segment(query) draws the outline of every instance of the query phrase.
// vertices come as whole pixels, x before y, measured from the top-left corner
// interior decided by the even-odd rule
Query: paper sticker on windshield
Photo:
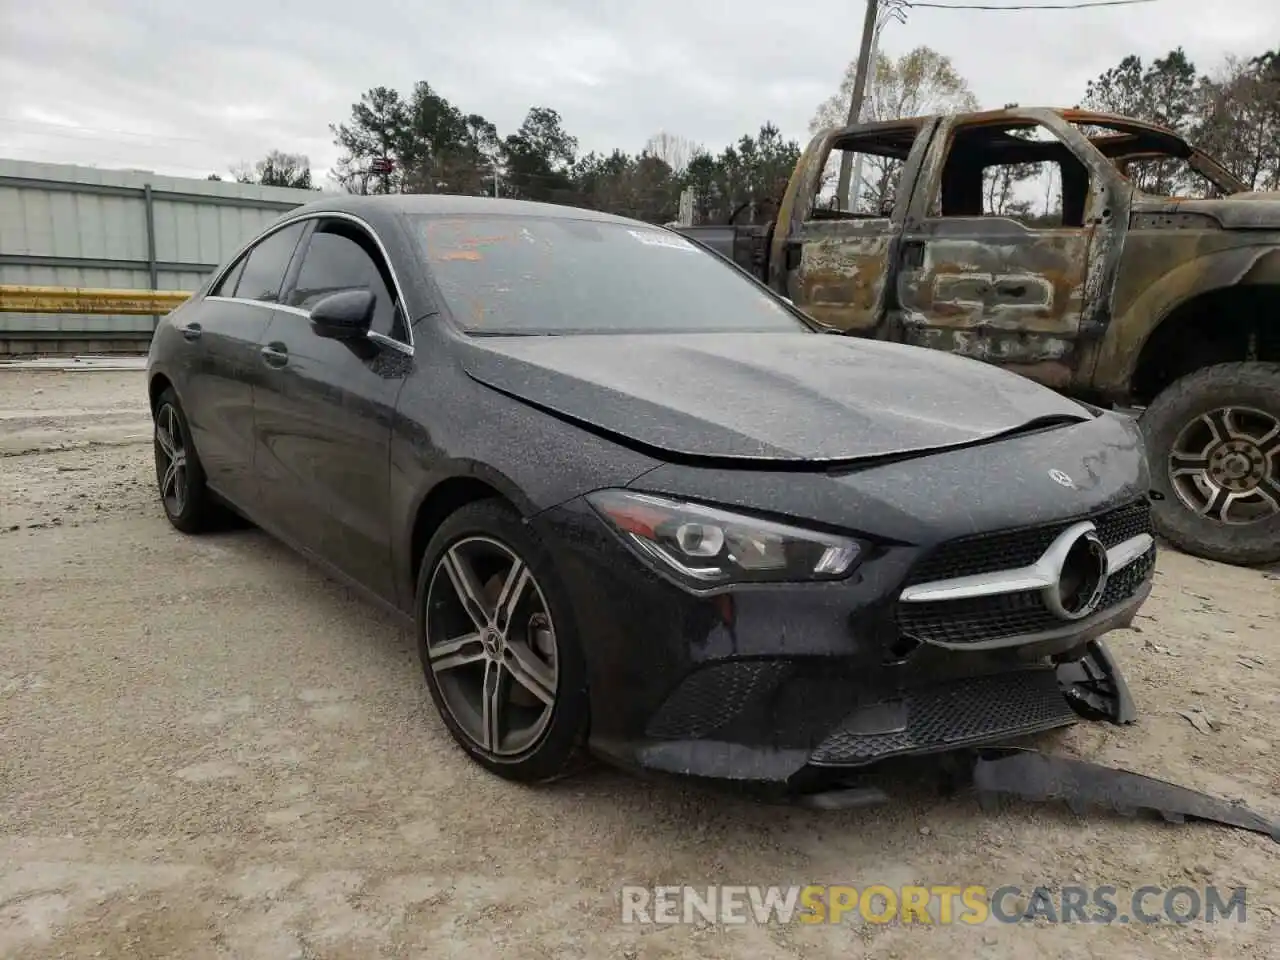
[[[642,243],[652,246],[657,246],[689,252],[696,251],[695,247],[679,236],[655,231],[627,230],[631,235]]]

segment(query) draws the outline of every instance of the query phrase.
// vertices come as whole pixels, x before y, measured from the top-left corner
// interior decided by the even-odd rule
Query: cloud
[[[650,135],[662,129],[717,149],[770,120],[802,142],[815,106],[833,90],[858,45],[862,10],[849,0],[660,0],[624,5],[585,0],[479,0],[465,5],[386,0],[376,3],[225,0],[217,5],[155,4],[149,0],[64,0],[7,9],[0,34],[0,157],[146,168],[185,176],[225,170],[277,148],[306,154],[321,172],[338,158],[327,126],[345,120],[361,92],[380,84],[406,91],[423,79],[467,112],[481,113],[510,133],[534,104],[557,108],[584,150],[639,149]],[[983,104],[1074,104],[1088,81],[1132,52],[1150,60],[1181,44],[1203,72],[1212,71],[1226,55],[1255,55],[1280,36],[1280,5],[1273,0],[1160,0],[1145,5],[1077,11],[993,12],[912,9],[906,25],[889,24],[882,45],[892,55],[925,43],[951,56]]]

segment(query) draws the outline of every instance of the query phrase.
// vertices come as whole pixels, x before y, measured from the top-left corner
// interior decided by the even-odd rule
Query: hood
[[[1195,199],[1171,201],[1167,198],[1145,198],[1148,202],[1135,205],[1135,209],[1141,209],[1145,212],[1196,213],[1212,217],[1226,229],[1263,229],[1280,230],[1280,193],[1254,191],[1234,194],[1216,199]]]
[[[837,336],[785,333],[779,334],[585,335],[472,338],[463,352],[462,365],[473,379],[545,410],[633,444],[685,458],[724,458],[778,461],[851,461],[963,446],[1052,420],[1085,421],[1093,418],[1084,408],[1029,380],[983,363],[927,349]]]

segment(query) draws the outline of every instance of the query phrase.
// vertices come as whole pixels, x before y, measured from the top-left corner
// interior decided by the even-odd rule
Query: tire
[[[415,605],[420,659],[431,698],[453,740],[479,765],[508,780],[530,783],[549,782],[575,773],[584,762],[589,710],[585,665],[571,607],[546,548],[533,535],[513,508],[498,499],[470,502],[445,519],[428,544],[419,571]],[[508,559],[525,565],[532,580],[523,586],[502,636],[458,641],[458,637],[482,636],[484,625],[501,629],[503,617],[498,611],[502,588],[516,582],[504,566]],[[455,560],[469,568],[473,594],[478,594],[480,609],[469,615],[449,566]],[[490,732],[481,698],[494,677],[509,701],[489,713],[501,717],[497,733]],[[543,703],[532,691],[551,688],[551,700]],[[525,730],[519,724],[538,713]]]
[[[1153,521],[1158,533],[1189,554],[1237,565],[1263,564],[1280,560],[1280,433],[1269,434],[1267,423],[1280,430],[1280,363],[1243,362],[1209,366],[1180,379],[1158,395],[1140,419],[1151,467],[1152,487],[1162,497],[1153,503]],[[1224,502],[1229,523],[1195,510],[1194,503],[1221,518],[1220,505],[1229,492],[1232,484],[1238,500]],[[1216,483],[1199,489],[1193,477],[1197,474]],[[1224,468],[1249,471],[1246,477],[1224,475]],[[1201,452],[1195,457],[1178,456],[1176,465],[1172,457],[1190,449]],[[1232,451],[1223,445],[1223,434],[1238,444]],[[1214,472],[1198,468],[1198,463],[1218,464]],[[1241,522],[1255,509],[1258,516],[1250,522]],[[1249,484],[1266,495],[1243,491]],[[1216,418],[1219,425],[1211,428],[1205,417]],[[1222,410],[1235,410],[1223,421]],[[1277,502],[1273,513],[1266,498]],[[1176,480],[1174,466],[1182,468]]]
[[[215,528],[220,517],[220,512],[207,486],[204,472],[193,444],[185,415],[172,388],[166,388],[157,399],[153,416],[154,427],[153,440],[157,482],[162,505],[171,524],[182,533],[196,534]],[[175,453],[181,456],[182,464],[170,478],[169,471]]]

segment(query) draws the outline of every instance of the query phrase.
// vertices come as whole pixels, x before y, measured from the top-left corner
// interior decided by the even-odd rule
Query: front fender
[[[1183,304],[1202,294],[1239,285],[1280,284],[1280,247],[1271,243],[1238,247],[1207,254],[1185,262],[1151,281],[1123,312],[1113,317],[1099,346],[1091,386],[1104,394],[1117,396],[1127,394],[1140,356],[1145,345],[1164,320]]]

